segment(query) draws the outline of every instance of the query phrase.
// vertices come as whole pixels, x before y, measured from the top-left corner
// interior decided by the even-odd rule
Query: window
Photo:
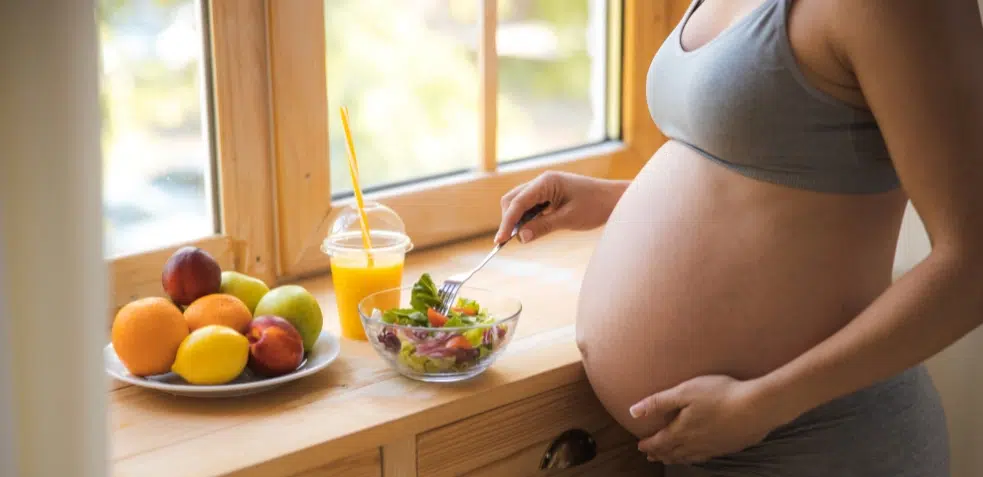
[[[619,136],[615,123],[613,135],[608,135],[607,120],[614,120],[606,115],[607,88],[615,86],[608,82],[608,70],[605,60],[612,45],[619,39],[610,37],[607,22],[609,2],[602,0],[537,0],[504,2],[499,5],[496,35],[498,70],[498,161],[516,160],[601,142]]]
[[[225,269],[238,269],[272,282],[276,278],[274,242],[275,231],[270,150],[266,10],[263,0],[212,2],[201,0],[99,0],[95,18],[100,30],[101,75],[100,92],[103,114],[105,254],[110,261],[114,305],[119,306],[136,297],[162,293],[159,273],[168,256],[180,246],[191,244],[209,251]]]
[[[476,50],[478,25],[474,10],[478,3],[473,0],[407,0],[396,2],[389,0],[324,0],[326,46],[331,186],[332,195],[343,196],[351,193],[344,135],[338,116],[341,104],[349,107],[353,138],[358,156],[362,187],[369,190],[383,186],[468,170],[477,164],[479,150],[478,131],[479,76]]]
[[[328,270],[327,258],[319,251],[333,208],[352,200],[338,110],[341,105],[349,107],[367,199],[385,203],[402,216],[417,248],[493,231],[499,219],[498,198],[511,188],[551,168],[598,176],[631,177],[663,140],[649,118],[644,100],[644,78],[651,57],[687,2],[638,0],[269,0],[100,0],[105,118],[107,247],[117,306],[131,298],[160,292],[160,267],[175,248],[189,243],[209,250],[225,268],[240,270],[272,283]]]
[[[105,254],[112,257],[146,251],[212,235],[217,232],[213,204],[212,157],[209,141],[209,112],[205,83],[205,45],[199,5],[192,0],[100,0],[98,13],[101,65],[101,99],[103,115]]]
[[[342,128],[332,115],[341,104],[350,107],[354,140],[359,153],[363,187],[369,190],[473,169],[479,164],[480,64],[479,59],[481,2],[470,0],[408,0],[394,3],[383,0],[327,0],[324,4],[327,58],[331,189],[335,197],[351,194]],[[497,3],[497,23],[493,26],[497,49],[495,85],[497,92],[497,160],[516,160],[609,140],[606,127],[607,71],[605,61],[608,51],[607,0],[502,0]]]
[[[482,25],[482,2],[473,0],[325,0],[324,5],[326,43],[331,191],[336,198],[350,195],[343,131],[337,119],[337,108],[345,104],[351,112],[353,136],[359,155],[363,187],[369,190],[467,171],[479,166],[482,139],[479,124],[485,94],[495,100],[495,161],[507,162],[603,142],[618,135],[608,137],[606,101],[609,84],[605,60],[613,39],[608,36],[609,0],[501,0],[484,4],[496,7],[490,23]],[[482,57],[482,33],[494,38],[496,57]],[[486,91],[481,88],[483,70],[488,70],[493,83]]]
[[[323,113],[326,137],[278,137],[278,196],[280,272],[288,276],[326,270],[328,260],[316,248],[326,233],[331,208],[352,199],[338,107],[349,107],[362,180],[369,200],[381,200],[401,214],[416,245],[425,246],[493,230],[498,217],[498,196],[547,169],[565,169],[595,175],[608,175],[613,158],[625,149],[621,140],[622,2],[615,0],[412,0],[397,2],[378,0],[321,0],[316,7],[305,1],[308,15],[300,15],[298,4],[271,3],[273,30],[274,62],[289,49],[291,65],[306,57],[308,67],[318,61],[315,55],[324,54],[326,104],[307,105],[298,100],[293,107],[274,114],[274,122],[294,121],[302,115],[309,130],[319,130],[309,122]],[[297,69],[280,75],[273,65],[274,93],[294,97],[301,90],[295,86]],[[295,37],[311,38],[316,35],[324,36],[324,53]],[[314,9],[320,9],[324,19],[320,26],[306,24]],[[314,183],[330,189],[330,194],[310,186]],[[327,158],[313,152],[325,147]],[[282,23],[284,39],[276,39]]]

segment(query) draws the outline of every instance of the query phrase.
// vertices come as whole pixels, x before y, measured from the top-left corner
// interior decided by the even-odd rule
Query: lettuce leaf
[[[439,308],[441,303],[438,297],[438,290],[429,273],[424,273],[418,281],[413,286],[411,292],[411,299],[410,303],[413,309],[425,314],[428,308]]]
[[[406,309],[398,309],[387,310],[383,313],[382,320],[387,323],[408,326],[429,326],[429,321],[425,313],[412,308]]]
[[[426,316],[429,308],[439,309],[441,305],[436,285],[429,273],[424,273],[411,288],[410,309],[395,309],[384,313],[383,318],[387,323],[429,327],[430,323]],[[457,307],[448,311],[447,316],[448,320],[443,327],[460,327],[471,326],[488,320],[487,312],[481,308],[479,304],[473,300],[459,297],[457,301]]]
[[[464,321],[462,316],[458,314],[450,313],[448,320],[443,327],[450,328],[462,327],[470,324]]]

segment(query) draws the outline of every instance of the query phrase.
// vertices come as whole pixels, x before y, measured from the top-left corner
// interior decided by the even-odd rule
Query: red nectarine
[[[251,323],[245,337],[250,341],[250,354],[247,366],[255,373],[264,376],[278,376],[292,372],[302,363],[304,356],[303,340],[296,328],[286,319],[272,315],[263,315],[255,318]]]
[[[221,267],[213,257],[206,251],[197,247],[188,246],[178,249],[168,260],[164,266],[161,279],[164,290],[174,303],[180,306],[188,306],[197,299],[203,296],[219,292],[221,284]]]

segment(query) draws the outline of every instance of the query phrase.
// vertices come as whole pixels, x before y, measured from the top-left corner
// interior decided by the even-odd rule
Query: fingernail
[[[635,418],[641,417],[643,415],[643,411],[642,406],[636,404],[636,405],[632,406],[629,411],[631,416]]]
[[[532,233],[529,229],[524,229],[520,231],[519,236],[520,241],[524,243],[527,242],[532,239]]]

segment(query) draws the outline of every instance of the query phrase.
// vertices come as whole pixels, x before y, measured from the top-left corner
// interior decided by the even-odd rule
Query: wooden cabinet
[[[419,435],[417,439],[417,477],[466,477],[585,476],[589,475],[654,477],[662,474],[660,466],[648,462],[636,448],[637,440],[615,423],[602,408],[585,381],[580,381],[473,416]],[[544,455],[561,435],[570,430],[585,431],[596,451],[591,459],[579,465],[563,469],[542,469]]]
[[[382,462],[380,450],[377,448],[354,454],[338,460],[333,461],[322,466],[296,474],[290,477],[382,477]]]

